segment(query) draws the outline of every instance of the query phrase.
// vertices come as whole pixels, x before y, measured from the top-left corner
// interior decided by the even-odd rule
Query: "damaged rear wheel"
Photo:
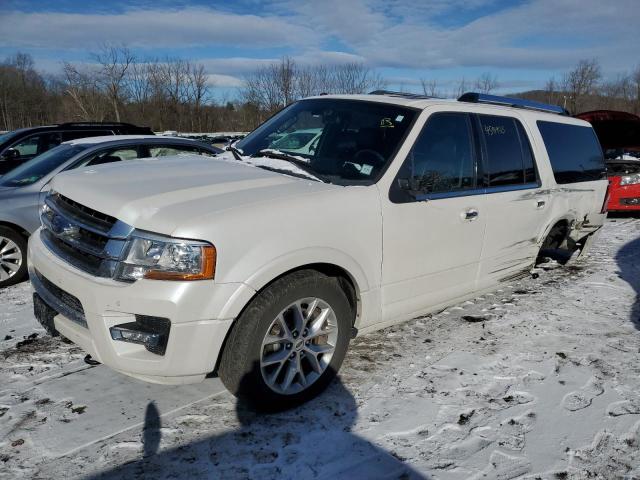
[[[580,245],[571,239],[569,235],[570,230],[567,222],[563,221],[553,226],[547,235],[541,247],[536,261],[536,265],[548,262],[549,260],[553,260],[563,265],[567,264],[576,254],[580,249]]]

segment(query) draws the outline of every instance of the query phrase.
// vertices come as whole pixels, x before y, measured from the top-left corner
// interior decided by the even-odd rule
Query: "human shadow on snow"
[[[618,267],[620,277],[632,286],[636,293],[635,299],[631,309],[630,320],[639,331],[640,329],[640,238],[636,238],[622,247],[618,252],[616,256],[616,260]]]
[[[244,401],[236,401],[235,412],[239,427],[166,450],[160,451],[161,417],[153,401],[147,407],[142,437],[143,457],[89,477],[97,479],[154,479],[161,478],[184,479],[200,478],[215,479],[367,479],[390,479],[413,480],[430,478],[407,465],[399,458],[351,432],[358,415],[356,400],[337,377],[323,394],[299,407],[276,413],[258,413]],[[225,397],[220,404],[220,415],[229,415],[228,401]],[[210,406],[206,414],[212,414]],[[188,427],[182,427],[188,434]]]

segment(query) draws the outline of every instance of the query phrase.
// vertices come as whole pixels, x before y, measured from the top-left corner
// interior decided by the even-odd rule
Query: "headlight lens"
[[[129,239],[126,249],[126,256],[119,264],[116,274],[117,279],[127,281],[134,281],[140,279],[171,280],[202,280],[213,279],[215,274],[216,254],[215,247],[207,243],[154,236],[134,236]]]
[[[640,174],[632,174],[630,175],[626,175],[621,177],[620,185],[622,186],[627,185],[640,184]]]

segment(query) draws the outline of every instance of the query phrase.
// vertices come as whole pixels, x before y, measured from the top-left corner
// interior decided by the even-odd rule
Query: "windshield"
[[[416,110],[395,105],[363,101],[326,98],[299,101],[283,110],[235,145],[246,156],[288,154],[304,162],[305,169],[323,180],[343,185],[372,184],[377,180],[400,145],[416,115]]]
[[[9,187],[19,187],[33,184],[60,166],[76,154],[86,149],[90,145],[60,145],[26,162],[0,178],[0,186]]]

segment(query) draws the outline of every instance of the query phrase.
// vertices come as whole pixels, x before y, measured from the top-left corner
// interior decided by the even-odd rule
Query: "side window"
[[[523,156],[524,170],[524,183],[537,183],[538,180],[532,148],[525,130],[521,123],[516,120],[515,122],[517,127]]]
[[[529,178],[533,167],[533,159],[526,135],[522,127],[518,128],[519,123],[514,118],[508,117],[488,115],[478,115],[480,126],[480,134],[484,141],[486,152],[486,160],[484,168],[486,182],[490,187],[497,186],[520,185],[527,183],[525,171],[529,169]],[[524,158],[526,157],[523,141],[526,141],[529,149],[529,159]],[[533,173],[535,178],[535,169]]]
[[[17,150],[22,158],[30,158],[45,152],[59,145],[63,140],[60,132],[50,132],[31,136],[10,147]]]
[[[430,117],[427,121],[406,159],[401,170],[400,178],[407,178],[410,182],[411,190],[427,193],[443,193],[475,188],[475,158],[473,146],[470,120],[467,114],[459,113],[437,113]]]
[[[160,157],[165,156],[191,154],[198,155],[202,154],[198,148],[190,146],[174,145],[160,145],[156,146],[150,146],[149,149],[150,157]]]
[[[606,169],[601,148],[595,133],[591,127],[538,120],[537,124],[543,139],[551,164],[556,182],[562,184],[606,179]]]
[[[20,157],[32,157],[38,154],[38,146],[42,135],[33,135],[15,144],[11,147],[19,152]]]
[[[57,132],[52,132],[47,135],[44,140],[43,144],[40,145],[40,149],[39,153],[42,153],[59,145],[63,141],[61,133]]]
[[[74,166],[74,168],[85,166],[94,166],[139,158],[138,152],[135,147],[129,147],[127,148],[120,148],[112,149],[94,154],[80,162],[80,163]]]

